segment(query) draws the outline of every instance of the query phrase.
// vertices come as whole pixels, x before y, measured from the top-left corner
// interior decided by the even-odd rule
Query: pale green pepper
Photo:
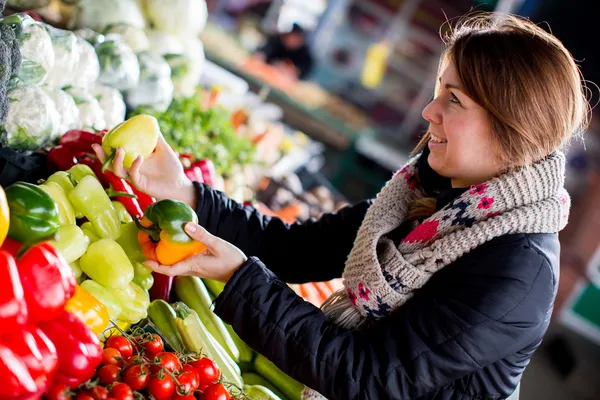
[[[50,182],[58,184],[62,188],[66,195],[74,188],[75,184],[70,174],[64,171],[58,171],[51,175],[46,181],[46,183],[50,183]]]
[[[67,225],[59,227],[52,240],[49,241],[61,254],[69,264],[81,258],[84,255],[90,243],[90,240],[77,225]]]
[[[149,297],[147,292],[136,284],[132,282],[128,287],[119,289],[111,289],[111,291],[119,301],[123,308],[119,318],[120,320],[134,324],[147,317],[147,310],[150,303]]]
[[[117,241],[121,246],[131,261],[135,261],[142,262],[146,261],[146,257],[144,255],[142,251],[141,246],[138,240],[138,229],[135,223],[136,222],[132,222],[121,226],[121,235]]]
[[[145,265],[141,263],[136,261],[131,261],[134,269],[134,275],[133,282],[143,289],[148,290],[153,286],[154,280],[151,269]]]
[[[77,212],[81,212],[92,224],[99,237],[117,240],[121,233],[121,225],[118,219],[117,212],[101,184],[94,176],[85,176],[79,182],[75,188],[69,193],[68,197]]]
[[[81,268],[86,275],[100,284],[108,288],[117,288],[122,289],[127,288],[133,279],[134,275],[133,267],[127,256],[118,243],[110,239],[102,239],[91,244],[85,254],[81,257],[80,262]]]
[[[73,207],[69,201],[63,189],[58,183],[54,182],[47,182],[38,186],[49,194],[56,204],[58,209],[58,214],[59,220],[61,225],[75,225],[75,213]]]
[[[96,298],[105,305],[109,314],[111,320],[116,321],[121,314],[123,308],[121,303],[117,297],[112,293],[112,290],[108,289],[96,282],[89,279],[81,283],[81,287]]]
[[[87,176],[91,176],[95,178],[97,178],[95,174],[91,168],[87,165],[83,164],[77,164],[71,168],[66,172],[69,173],[71,178],[78,184],[83,178]]]
[[[149,115],[137,115],[118,125],[107,133],[103,138],[102,143],[102,147],[108,158],[103,165],[102,171],[105,171],[113,160],[116,153],[117,148],[123,148],[125,154],[123,164],[126,168],[130,168],[135,160],[140,156],[147,157],[152,153],[155,148],[161,133],[157,119]]]
[[[82,271],[78,260],[74,261],[69,264],[73,273],[74,277],[77,279],[78,283],[80,283],[79,279],[82,278],[83,274],[83,271]]]
[[[96,232],[92,224],[89,221],[84,223],[80,226],[84,234],[90,239],[90,243],[92,243],[96,242],[101,239]]]
[[[121,202],[117,201],[112,201],[112,203],[115,208],[117,212],[118,218],[121,224],[126,224],[134,221],[133,220],[133,219],[129,213],[126,208]]]

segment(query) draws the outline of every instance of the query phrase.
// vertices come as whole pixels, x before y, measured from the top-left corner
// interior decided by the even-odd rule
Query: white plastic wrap
[[[79,58],[79,52],[77,46],[77,36],[71,31],[57,29],[48,25],[47,24],[46,28],[51,37],[55,58],[55,63],[47,78],[45,85],[57,89],[73,84],[72,81]]]
[[[150,107],[156,111],[163,112],[167,110],[172,100],[174,87],[171,78],[171,72],[168,62],[161,56],[152,52],[143,52],[138,55],[140,66],[140,82],[138,87],[129,91],[126,95],[126,103],[130,108],[135,109],[141,106],[145,106]]]
[[[149,21],[158,30],[176,35],[181,38],[192,37],[198,36],[203,30],[206,24],[208,16],[207,6],[205,0],[146,0],[146,10]]]
[[[131,25],[123,24],[117,24],[108,27],[105,33],[108,35],[111,34],[116,34],[120,36],[125,44],[127,44],[136,54],[142,51],[149,50],[150,44],[148,37],[143,29]]]
[[[88,28],[98,32],[103,32],[108,26],[123,23],[144,29],[145,23],[144,19],[136,0],[80,0],[74,11],[73,18],[75,27],[80,28]]]
[[[72,86],[80,89],[87,90],[93,87],[99,76],[100,70],[99,62],[94,47],[84,39],[80,37],[77,37],[77,51],[79,56],[75,67],[72,82]]]
[[[100,74],[98,81],[102,84],[124,91],[134,88],[138,85],[140,78],[140,67],[138,59],[133,51],[116,35],[107,37],[104,42],[96,46],[96,52],[100,65]]]
[[[122,94],[116,89],[102,85],[97,85],[92,93],[98,101],[104,113],[104,117],[106,124],[106,128],[111,129],[125,120],[126,106]]]
[[[25,87],[13,89],[6,94],[11,101],[10,110],[4,123],[3,128],[2,141],[7,147],[18,150],[29,150],[31,151],[39,149],[51,140],[53,132],[58,129],[54,126],[59,120],[58,114],[53,101],[43,90],[37,87]]]
[[[42,90],[53,100],[57,112],[58,122],[52,135],[52,142],[60,138],[63,134],[72,129],[80,128],[79,110],[72,96],[63,90],[59,90],[47,87]]]
[[[55,57],[51,38],[44,25],[34,20],[27,15],[20,14],[15,18],[21,18],[21,23],[20,34],[18,35],[22,59],[21,65],[17,73],[19,85],[26,86],[41,86],[46,80],[55,63]]]
[[[173,54],[182,54],[185,52],[185,48],[181,40],[175,36],[167,33],[154,30],[148,31],[148,37],[150,41],[150,50],[160,55]]]
[[[93,131],[98,130],[102,130],[106,128],[106,123],[104,117],[104,113],[97,99],[89,92],[85,90],[74,88],[70,88],[66,90],[73,98],[79,110],[80,126],[81,129],[85,129]]]

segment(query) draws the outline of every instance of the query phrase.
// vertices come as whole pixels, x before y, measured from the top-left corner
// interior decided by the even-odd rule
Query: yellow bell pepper
[[[99,335],[107,328],[109,321],[109,315],[105,306],[98,300],[78,285],[77,284],[74,296],[67,302],[65,309],[80,319],[94,334]]]
[[[10,217],[8,204],[6,196],[4,191],[2,187],[0,187],[0,246],[2,245],[7,235],[10,223]]]

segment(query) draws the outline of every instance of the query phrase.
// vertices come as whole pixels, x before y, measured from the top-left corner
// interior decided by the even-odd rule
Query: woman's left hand
[[[193,223],[187,223],[184,228],[190,237],[204,244],[208,249],[202,253],[192,256],[171,266],[164,266],[154,261],[147,261],[144,263],[155,272],[170,276],[184,275],[191,276],[195,276],[220,281],[226,283],[231,277],[247,260],[247,258],[242,251],[233,245],[209,233],[202,227]]]

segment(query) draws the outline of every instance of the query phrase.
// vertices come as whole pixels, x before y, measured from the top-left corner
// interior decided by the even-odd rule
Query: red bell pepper
[[[201,170],[204,183],[212,187],[213,187],[216,181],[216,176],[217,178],[216,171],[214,165],[212,161],[208,159],[203,159],[193,163],[190,168],[192,169],[197,167]]]
[[[156,199],[143,192],[138,189],[133,185],[130,186],[137,197],[137,199],[138,203],[143,212],[146,208],[152,204],[156,202]]]
[[[108,179],[102,171],[102,164],[99,160],[90,158],[91,157],[84,156],[79,159],[79,163],[85,164],[91,168],[98,179],[104,187],[108,187],[110,183]]]
[[[39,326],[42,330],[54,344],[56,348],[58,357],[58,369],[55,378],[55,383],[63,383],[67,385],[71,388],[75,388],[93,377],[97,368],[102,360],[102,351],[99,340],[86,325],[76,317],[70,313],[64,311],[56,319],[41,322]]]
[[[69,265],[56,249],[48,243],[42,243],[29,248],[18,261],[21,280],[24,289],[30,323],[54,319],[61,314],[67,301],[73,296],[76,286],[76,281]]]
[[[93,152],[92,145],[95,144],[102,144],[102,136],[91,132],[79,130],[70,130],[63,135],[60,140],[58,144],[69,148],[76,152],[80,152],[89,153]]]
[[[188,168],[184,171],[186,175],[191,181],[195,182],[204,183],[204,179],[200,168],[196,166]]]
[[[52,148],[48,153],[47,158],[47,162],[49,167],[54,170],[58,170],[62,171],[67,170],[73,166],[77,164],[77,158],[80,154],[80,152],[75,151],[70,148],[63,146],[59,145]]]
[[[115,191],[129,194],[136,197],[133,198],[120,196],[115,197],[117,200],[124,205],[130,215],[135,218],[139,218],[143,217],[143,212],[138,202],[134,191],[131,185],[125,180],[119,177],[110,171],[105,171],[104,175],[109,183],[110,187]]]
[[[154,282],[152,286],[149,291],[151,301],[160,299],[169,302],[173,283],[174,277],[154,272],[152,272]]]
[[[0,342],[0,380],[2,384],[0,384],[0,398],[4,399],[21,398],[32,395],[37,392],[37,386],[26,365],[23,359],[13,351],[9,345],[4,343]]]
[[[5,251],[0,251],[0,336],[15,330],[16,327],[24,325],[27,321],[27,310],[24,291],[14,257]]]

